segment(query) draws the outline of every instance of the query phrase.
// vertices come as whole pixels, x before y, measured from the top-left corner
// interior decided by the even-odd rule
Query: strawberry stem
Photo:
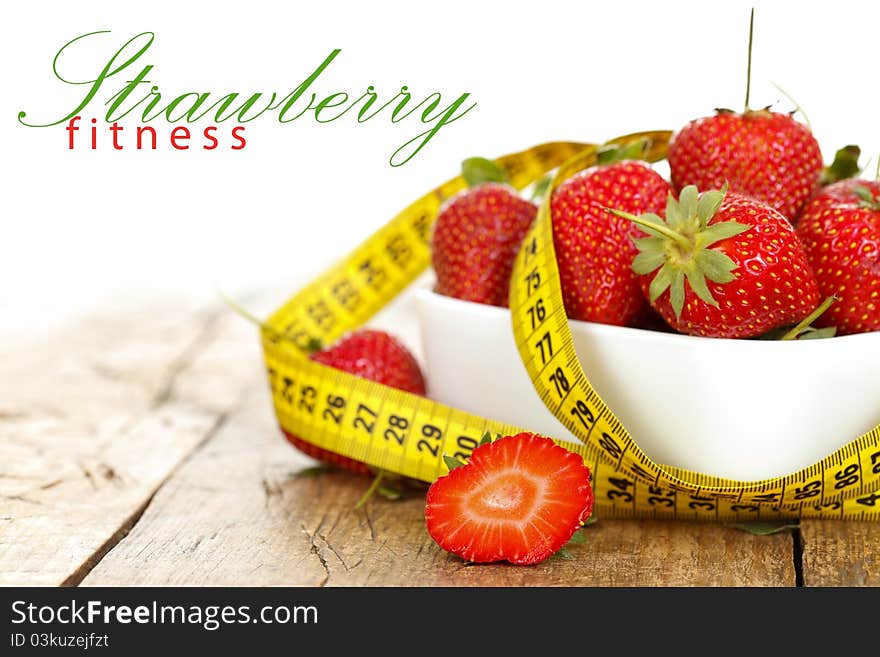
[[[365,505],[377,490],[385,475],[385,470],[379,470],[376,476],[366,491],[356,503],[353,509],[359,509]]]
[[[685,281],[699,299],[707,304],[718,307],[706,281],[720,284],[728,283],[737,277],[732,273],[736,266],[735,262],[722,251],[708,248],[715,244],[749,230],[751,226],[734,221],[710,223],[725,198],[726,186],[721,190],[712,190],[700,194],[696,186],[688,185],[682,189],[677,200],[671,193],[667,200],[665,219],[654,213],[648,213],[638,216],[622,211],[606,208],[611,213],[634,223],[649,236],[632,240],[639,252],[632,261],[632,270],[641,277],[656,272],[649,286],[649,302],[654,303],[668,288],[670,304],[677,317],[681,316],[685,298]]]
[[[745,102],[745,112],[749,113],[750,91],[750,84],[752,60],[753,33],[754,19],[754,9],[752,7],[750,17],[749,37],[748,50],[747,79]]]
[[[693,243],[682,234],[663,225],[648,221],[640,217],[624,211],[610,208],[604,208],[609,212],[617,216],[631,221],[653,233],[657,233],[675,242],[684,249],[689,250],[693,248]]]
[[[784,89],[773,81],[773,86],[781,93],[785,96],[788,101],[792,103],[795,107],[795,112],[799,113],[802,115],[807,126],[811,129],[811,123],[809,118],[807,114],[800,104]]]
[[[779,339],[786,341],[794,340],[829,308],[837,301],[837,297],[833,295],[828,297],[809,315],[805,318],[797,325]]]
[[[226,295],[218,287],[216,291],[221,300],[234,312],[259,328],[267,331],[282,339],[287,339],[288,336],[262,321],[241,305]],[[311,337],[303,350],[310,354],[321,350],[323,346],[319,338]]]
[[[271,329],[263,322],[237,302],[232,299],[225,294],[217,287],[217,294],[226,305],[237,314],[262,329]]]

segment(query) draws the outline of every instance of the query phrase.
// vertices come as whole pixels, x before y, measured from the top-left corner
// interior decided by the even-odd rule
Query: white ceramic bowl
[[[575,347],[588,378],[640,446],[656,462],[738,480],[754,480],[789,474],[817,461],[880,423],[880,333],[791,342],[700,338],[570,320]],[[456,300],[423,289],[415,291],[431,397],[455,407],[565,440],[578,441],[548,411],[533,389],[515,346],[508,310]]]

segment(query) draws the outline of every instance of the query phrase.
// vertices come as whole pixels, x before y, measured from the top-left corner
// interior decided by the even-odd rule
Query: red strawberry
[[[608,165],[602,165],[572,176],[556,189],[551,200],[554,241],[564,303],[569,318],[623,326],[636,324],[647,315],[649,309],[630,265],[637,251],[631,239],[642,234],[636,225],[605,211],[606,207],[618,208],[636,214],[648,212],[662,213],[670,190],[668,183],[644,162],[626,160]]]
[[[426,521],[429,534],[442,548],[467,560],[475,562],[508,561],[515,564],[533,564],[544,560],[564,546],[591,513],[593,501],[589,470],[581,457],[555,444],[552,440],[530,433],[522,433],[479,446],[473,452],[468,464],[454,469],[433,484],[427,494]]]
[[[310,358],[319,363],[380,383],[415,394],[424,395],[426,391],[425,382],[418,364],[409,351],[394,337],[383,331],[363,329],[350,334],[329,348],[313,353]],[[287,438],[296,448],[312,457],[359,473],[370,474],[371,470],[366,464],[320,448],[298,437],[285,432]]]
[[[644,294],[667,323],[680,332],[710,337],[743,338],[761,335],[775,328],[799,322],[815,309],[819,300],[818,285],[792,227],[780,213],[752,198],[722,191],[706,192],[699,196],[696,186],[683,188],[678,202],[670,196],[664,220],[650,213],[639,217],[611,210],[634,221],[650,236],[636,240],[639,253],[631,265],[639,275]]]
[[[670,166],[672,182],[677,191],[688,185],[694,185],[701,189],[719,189],[725,184],[733,192],[753,197],[771,206],[793,223],[804,204],[817,189],[823,165],[820,149],[809,128],[795,121],[790,114],[775,113],[766,109],[754,111],[749,109],[749,95],[754,16],[754,8],[751,13],[748,52],[748,69],[745,111],[741,114],[726,110],[717,110],[716,115],[692,121],[674,136],[669,145],[667,158]]]
[[[535,204],[519,196],[515,189],[501,183],[505,178],[504,172],[493,163],[481,158],[473,158],[463,163],[463,175],[472,187],[454,197],[440,211],[435,223],[432,239],[432,262],[437,277],[436,292],[451,297],[491,305],[506,307],[508,303],[509,281],[514,259],[524,236],[538,212]]]
[[[695,185],[701,189],[717,189],[728,183],[731,191],[750,196],[768,204],[793,222],[803,206],[817,188],[823,165],[820,149],[809,128],[795,121],[790,115],[761,110],[739,114],[727,111],[691,122],[673,137],[667,152],[673,185],[678,191],[687,185]]]
[[[838,301],[817,321],[819,325],[836,326],[838,335],[880,330],[880,181],[846,180],[827,186],[803,210],[796,232],[813,267],[822,295],[837,295]]]

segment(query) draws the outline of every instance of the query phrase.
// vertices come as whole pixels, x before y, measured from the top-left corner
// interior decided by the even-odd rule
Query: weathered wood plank
[[[806,520],[801,522],[803,576],[804,586],[880,586],[880,523],[846,522],[826,520]]]
[[[0,379],[0,585],[39,585],[76,584],[138,518],[153,494],[178,464],[219,427],[250,381],[237,376],[240,362],[247,365],[241,370],[253,374],[252,361],[258,354],[255,330],[223,309],[177,305],[103,312],[44,337],[6,347],[0,358],[4,374]]]
[[[294,473],[311,462],[285,444],[274,423],[266,390],[260,386],[207,444],[203,445],[174,475],[158,493],[134,529],[85,578],[83,585],[248,585],[491,586],[591,585],[602,586],[662,585],[795,585],[791,533],[762,537],[715,525],[601,520],[588,530],[588,544],[571,547],[572,561],[556,556],[541,565],[526,568],[506,565],[470,566],[440,550],[425,532],[422,495],[395,503],[376,497],[362,510],[352,508],[370,480],[341,472],[301,478]]]

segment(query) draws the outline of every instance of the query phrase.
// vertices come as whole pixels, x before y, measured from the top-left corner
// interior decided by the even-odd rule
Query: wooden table
[[[425,533],[422,495],[392,502],[377,496],[359,511],[353,508],[370,480],[337,471],[308,477],[297,474],[314,463],[287,445],[276,426],[262,370],[257,330],[221,306],[170,305],[96,312],[40,338],[4,340],[0,353],[0,585],[258,585],[527,586],[548,585],[627,586],[640,585],[797,586],[880,585],[880,525],[804,520],[797,529],[762,537],[722,525],[625,521],[602,518],[587,530],[587,542],[534,567],[470,566],[440,550]]]

